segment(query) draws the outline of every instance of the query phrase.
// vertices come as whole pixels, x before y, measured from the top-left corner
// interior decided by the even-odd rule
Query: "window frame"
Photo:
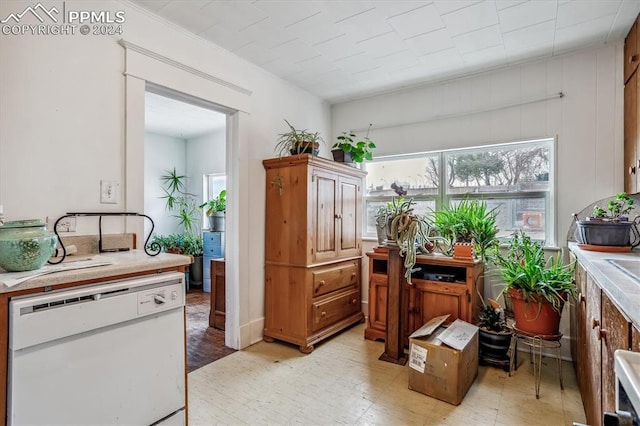
[[[436,210],[453,201],[466,198],[471,199],[497,200],[520,199],[537,199],[541,198],[545,200],[545,223],[544,227],[545,237],[544,245],[556,247],[557,243],[556,217],[557,207],[556,203],[557,177],[556,163],[557,153],[557,137],[548,137],[512,142],[487,144],[478,146],[438,150],[415,153],[386,155],[377,157],[373,160],[362,162],[362,169],[366,172],[368,164],[378,162],[409,158],[424,158],[435,155],[439,156],[439,179],[441,183],[438,187],[436,195],[424,195],[410,196],[417,201],[434,201]],[[549,189],[544,191],[498,192],[484,192],[480,193],[472,192],[448,193],[446,182],[447,171],[446,166],[446,156],[450,153],[473,152],[518,146],[535,145],[537,144],[548,144],[549,152],[549,176],[548,181]],[[369,202],[386,202],[391,200],[393,196],[369,196],[363,193],[363,212],[367,212]],[[363,238],[376,238],[375,234],[367,231],[367,216],[363,221]]]

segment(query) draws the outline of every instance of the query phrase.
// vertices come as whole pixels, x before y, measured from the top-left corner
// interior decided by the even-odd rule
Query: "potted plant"
[[[161,178],[165,194],[162,198],[166,200],[166,210],[173,213],[172,216],[178,219],[179,225],[182,226],[187,234],[192,234],[198,230],[199,232],[198,219],[199,215],[197,211],[196,200],[196,195],[186,192],[186,176],[177,174],[175,166],[172,170],[167,170]]]
[[[342,132],[342,135],[337,137],[338,141],[332,146],[332,153],[334,161],[348,163],[361,163],[365,160],[373,160],[373,154],[372,150],[376,147],[375,143],[369,139],[369,132],[372,125],[370,124],[365,137],[361,140],[356,141],[356,135],[351,132]]]
[[[435,246],[435,242],[438,238],[431,235],[432,228],[427,219],[413,212],[412,205],[416,203],[411,199],[407,200],[400,198],[394,197],[392,201],[378,210],[376,217],[376,223],[385,223],[385,231],[386,237],[385,244],[389,245],[394,244],[398,246],[400,250],[400,255],[404,258],[405,276],[408,282],[411,283],[411,273],[415,272],[414,267],[416,261],[416,257],[418,252],[425,254],[433,252]]]
[[[640,243],[640,238],[636,226],[637,217],[631,222],[626,215],[634,208],[634,201],[626,192],[616,194],[615,198],[609,200],[606,210],[597,205],[594,207],[592,215],[584,220],[579,220],[577,214],[573,214],[576,221],[576,239],[582,244],[600,246],[612,246],[625,247],[634,246]],[[632,245],[631,236],[632,231],[634,234],[634,240]]]
[[[310,132],[306,130],[298,130],[285,119],[285,121],[290,130],[287,132],[279,135],[279,138],[275,148],[275,152],[280,158],[289,154],[293,155],[306,153],[318,156],[320,144],[323,140],[318,132]]]
[[[484,304],[480,307],[478,319],[480,360],[489,363],[501,365],[507,372],[509,368],[509,357],[508,353],[511,343],[512,331],[507,325],[503,309],[499,303],[493,299],[488,299],[488,304],[481,298]]]
[[[575,298],[576,294],[576,287],[573,280],[574,275],[575,263],[564,264],[561,257],[561,252],[547,260],[541,243],[533,240],[522,230],[513,234],[504,255],[499,247],[495,246],[491,252],[489,258],[496,266],[506,284],[499,294],[509,296],[514,314],[517,330],[533,335],[552,336],[557,335],[560,319],[564,304],[570,297]]]
[[[442,209],[433,212],[433,224],[437,232],[449,241],[451,245],[445,246],[444,254],[461,259],[472,259],[479,255],[483,259],[487,250],[497,243],[496,237],[498,230],[496,225],[497,213],[496,208],[488,209],[485,200],[475,200],[463,199],[457,204],[450,204]]]
[[[186,191],[186,176],[178,174],[175,167],[171,170],[167,170],[161,178],[165,194],[162,198],[166,200],[166,209],[171,212],[173,217],[177,218],[180,226],[184,229],[184,233],[171,236],[164,243],[168,245],[166,251],[189,255],[193,257],[194,262],[190,268],[190,281],[197,283],[202,283],[202,239],[200,235],[199,213],[196,202],[196,196]],[[198,238],[200,243],[198,248]]]
[[[218,232],[225,230],[226,197],[227,191],[225,190],[221,190],[219,194],[215,198],[204,203],[198,207],[202,209],[206,208],[205,213],[209,220],[209,228],[211,231]]]

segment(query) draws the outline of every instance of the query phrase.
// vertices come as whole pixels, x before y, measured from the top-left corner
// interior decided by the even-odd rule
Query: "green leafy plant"
[[[206,208],[205,213],[208,216],[210,216],[217,212],[225,212],[226,208],[226,199],[227,191],[223,189],[215,198],[204,203],[199,206],[200,209]]]
[[[157,244],[164,252],[175,253],[196,256],[201,256],[203,253],[203,241],[201,236],[197,236],[184,234],[170,234],[165,236],[156,234],[152,238],[149,245]]]
[[[619,221],[621,216],[630,212],[634,206],[634,200],[629,195],[624,192],[616,194],[615,199],[609,200],[608,205],[606,210],[596,205],[593,210],[592,217],[613,221]]]
[[[485,303],[480,307],[477,325],[491,331],[498,332],[511,332],[507,326],[504,311],[497,301],[488,298],[489,303]]]
[[[285,121],[289,128],[289,132],[283,133],[279,135],[278,141],[274,149],[275,153],[280,157],[291,154],[291,155],[304,153],[310,151],[313,155],[317,155],[317,151],[320,143],[325,143],[318,132],[310,132],[307,130],[298,130],[285,119]]]
[[[199,216],[196,204],[196,195],[186,192],[186,181],[187,177],[184,175],[179,175],[174,166],[173,170],[167,170],[161,178],[165,195],[161,198],[165,199],[166,203],[166,209],[172,213],[172,217],[177,218],[179,223],[184,229],[187,234],[193,235],[198,230],[198,218]]]
[[[561,252],[547,260],[541,243],[533,240],[522,230],[513,234],[507,246],[505,255],[497,245],[492,249],[489,258],[493,264],[495,264],[505,283],[500,295],[504,294],[511,288],[520,290],[525,301],[529,302],[537,297],[541,297],[549,301],[554,308],[559,312],[567,297],[576,297],[576,288],[573,281],[575,266],[575,262],[570,264],[564,264],[561,257]]]
[[[416,257],[418,253],[426,254],[433,251],[438,237],[433,236],[432,227],[429,221],[424,217],[415,213],[412,207],[415,203],[413,199],[406,200],[403,198],[398,198],[394,197],[393,200],[377,210],[376,217],[376,222],[380,224],[384,224],[388,240],[395,242],[398,246],[400,250],[400,255],[404,258],[405,276],[408,282],[411,283],[411,274],[418,269],[414,269],[416,261]]]
[[[365,137],[361,140],[356,141],[356,135],[351,132],[342,132],[342,135],[337,137],[338,141],[331,147],[340,149],[346,153],[351,155],[352,160],[357,163],[361,163],[365,160],[373,160],[373,154],[372,150],[376,148],[375,143],[369,139],[369,132],[372,125],[370,124]]]
[[[476,252],[480,257],[484,258],[487,251],[493,246],[497,244],[496,236],[498,231],[496,224],[497,216],[497,208],[489,209],[484,200],[468,199],[465,198],[457,204],[450,204],[442,209],[433,212],[433,224],[437,232],[443,237],[450,241],[451,245],[446,249],[444,254],[451,255],[452,251],[451,246],[455,243],[459,242],[464,243],[474,243],[476,248]]]

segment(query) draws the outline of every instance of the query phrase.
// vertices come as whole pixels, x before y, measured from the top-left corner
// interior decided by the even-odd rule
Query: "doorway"
[[[144,175],[144,212],[155,220],[154,236],[180,238],[190,236],[200,243],[201,256],[194,255],[194,262],[191,266],[187,282],[187,367],[190,372],[235,351],[225,346],[224,327],[217,329],[210,327],[209,314],[211,307],[211,296],[210,263],[212,258],[224,257],[224,246],[213,254],[206,244],[210,239],[209,222],[205,213],[207,208],[198,208],[213,198],[222,190],[226,190],[226,114],[218,110],[215,105],[199,101],[192,103],[188,97],[182,96],[178,98],[165,90],[150,85],[145,92]],[[163,176],[173,173],[184,178],[183,196],[190,201],[190,209],[168,211],[166,187],[163,183]],[[186,213],[190,215],[194,229],[186,229],[180,216]]]

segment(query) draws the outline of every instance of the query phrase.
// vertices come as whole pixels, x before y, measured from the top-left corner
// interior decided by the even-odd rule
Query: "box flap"
[[[412,333],[409,337],[411,338],[415,338],[427,336],[433,333],[433,331],[437,329],[441,324],[443,324],[450,315],[451,314],[448,314],[437,317],[435,317],[430,320],[421,327]]]
[[[474,325],[459,319],[456,319],[445,331],[440,334],[439,338],[442,342],[451,347],[458,350],[462,350],[471,340],[479,328]]]

